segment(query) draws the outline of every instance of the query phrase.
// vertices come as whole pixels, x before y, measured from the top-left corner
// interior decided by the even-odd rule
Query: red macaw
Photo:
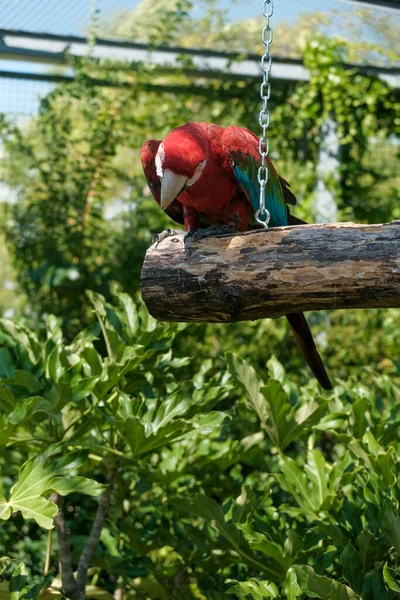
[[[190,122],[171,131],[162,142],[154,140],[146,141],[141,150],[142,163],[147,182],[156,201],[173,220],[184,225],[186,232],[209,228],[210,233],[219,232],[221,224],[243,232],[254,227],[254,214],[259,207],[260,187],[258,180],[258,169],[261,163],[258,137],[247,129],[233,126],[225,128],[210,123]],[[270,214],[269,227],[305,223],[291,216],[287,205],[296,203],[296,199],[287,182],[278,175],[269,157],[267,163],[269,176],[266,191],[266,207]],[[303,313],[299,312],[286,315],[298,345],[313,373],[323,388],[329,390],[332,386]]]

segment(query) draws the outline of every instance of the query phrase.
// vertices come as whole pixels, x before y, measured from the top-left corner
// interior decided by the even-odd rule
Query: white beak
[[[163,173],[161,180],[161,208],[164,210],[171,204],[183,189],[187,181],[187,177],[182,175],[175,174],[171,170],[167,169]]]

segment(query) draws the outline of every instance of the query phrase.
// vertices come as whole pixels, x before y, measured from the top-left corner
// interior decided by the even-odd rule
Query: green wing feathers
[[[246,129],[237,127],[229,127],[224,131],[223,144],[226,152],[232,162],[233,171],[240,186],[252,205],[255,213],[259,208],[260,194],[260,185],[258,179],[258,171],[261,164],[261,158],[259,154],[259,140],[255,135]],[[288,213],[286,203],[295,205],[296,199],[289,189],[289,184],[278,175],[271,161],[267,158],[268,178],[266,189],[266,207],[270,214],[270,227],[288,225]]]

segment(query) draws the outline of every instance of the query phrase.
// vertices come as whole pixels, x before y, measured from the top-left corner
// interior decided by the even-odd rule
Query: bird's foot
[[[214,225],[207,228],[201,229],[194,229],[190,231],[186,234],[184,238],[184,243],[189,239],[196,242],[200,240],[211,236],[231,234],[235,232],[235,230],[227,225],[222,224],[220,225]]]
[[[167,229],[158,234],[156,234],[153,238],[153,242],[157,247],[160,242],[161,242],[169,237],[182,234],[182,231],[180,230]]]

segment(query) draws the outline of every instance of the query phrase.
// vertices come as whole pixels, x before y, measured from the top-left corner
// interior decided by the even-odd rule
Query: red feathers
[[[208,158],[209,153],[208,134],[209,125],[201,123],[189,123],[171,131],[162,142],[162,148],[159,157],[159,165],[163,171],[167,169],[171,170],[174,174],[184,175],[190,180],[194,175],[198,165]]]

